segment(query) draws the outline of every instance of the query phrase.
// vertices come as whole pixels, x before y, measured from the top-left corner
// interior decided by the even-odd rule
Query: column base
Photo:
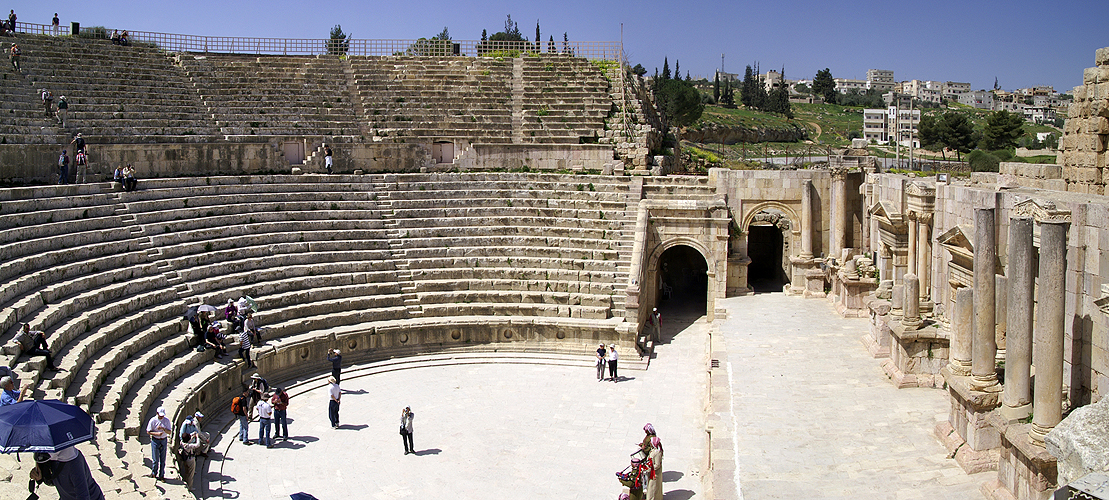
[[[1032,414],[1032,406],[1031,403],[1012,407],[1008,406],[1002,406],[999,410],[1000,415],[1006,420],[1010,422],[1015,422],[1026,418]]]
[[[947,369],[949,370],[952,375],[964,377],[969,377],[971,372],[971,362],[962,360],[950,359]]]
[[[1002,391],[1002,387],[995,375],[989,376],[981,376],[971,375],[969,380],[971,388],[976,391],[987,393],[999,393]]]

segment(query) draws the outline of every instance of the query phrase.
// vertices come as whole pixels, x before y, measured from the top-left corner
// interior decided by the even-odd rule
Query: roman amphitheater
[[[712,169],[707,176],[669,175],[676,159],[660,156],[665,127],[642,81],[624,71],[619,43],[572,43],[521,54],[464,41],[442,56],[410,50],[417,42],[353,41],[344,56],[329,55],[324,40],[228,39],[132,32],[136,45],[121,48],[106,40],[46,36],[46,26],[22,25],[23,72],[4,69],[0,113],[0,193],[0,335],[4,363],[33,384],[35,398],[68,400],[95,416],[97,439],[79,445],[108,498],[190,498],[181,481],[156,482],[148,474],[145,422],[163,405],[177,428],[198,409],[218,441],[199,466],[200,497],[278,498],[306,488],[272,479],[264,449],[235,446],[228,404],[255,371],[294,394],[294,434],[325,413],[317,400],[331,366],[323,359],[330,348],[344,352],[344,413],[380,416],[396,450],[394,414],[422,390],[428,407],[457,413],[437,424],[422,412],[415,443],[450,471],[467,459],[495,465],[499,440],[546,425],[608,429],[621,463],[519,455],[540,462],[488,484],[472,484],[443,472],[403,476],[384,459],[358,470],[374,441],[295,441],[299,458],[273,458],[275,467],[315,469],[330,462],[338,479],[394,473],[412,480],[364,497],[389,498],[454,491],[461,498],[501,498],[526,489],[541,475],[552,497],[574,479],[549,477],[602,470],[602,483],[582,485],[578,498],[615,498],[620,488],[614,477],[647,419],[689,429],[668,441],[668,498],[772,498],[815,478],[775,476],[774,456],[758,457],[772,486],[758,492],[742,447],[745,437],[782,429],[772,413],[761,422],[742,422],[735,404],[768,388],[742,385],[728,356],[755,340],[797,386],[874,383],[886,396],[849,401],[861,416],[853,442],[823,443],[850,472],[835,489],[816,483],[805,497],[895,498],[879,486],[861,493],[849,486],[872,462],[855,453],[881,454],[869,436],[906,426],[946,471],[937,481],[962,485],[959,498],[1048,499],[1056,489],[1107,467],[1109,359],[1109,260],[1107,143],[1109,139],[1109,48],[1098,50],[1070,109],[1057,165],[1002,164],[1001,172],[966,176],[882,174],[871,157],[833,156],[825,168],[774,171]],[[192,349],[185,308],[248,295],[257,299],[267,343],[252,350],[258,369]],[[487,429],[476,417],[493,394],[519,421],[489,428],[482,441],[458,432],[443,438],[489,448],[484,456],[451,458],[443,443],[421,443],[433,426]],[[90,164],[72,185],[56,185],[57,156],[78,131],[90,143]],[[23,356],[12,340],[23,322],[43,331],[62,371],[46,371],[43,358]],[[594,388],[592,349],[614,343],[622,354],[623,383]],[[0,490],[4,498],[24,498],[30,458],[0,455]],[[863,368],[826,380],[808,363],[822,348],[864,357]],[[69,97],[70,114],[64,128],[42,114],[41,88]],[[794,321],[812,326],[795,348],[778,350],[770,337]],[[534,431],[537,448],[558,440],[568,457],[589,437]],[[128,193],[106,179],[122,163],[136,166],[140,187]],[[777,398],[817,413],[843,401],[791,399],[785,391]],[[896,498],[936,498],[928,476]],[[613,419],[581,414],[603,399],[616,403]],[[645,326],[653,308],[662,309],[667,334],[658,336]],[[919,420],[872,421],[897,404]],[[323,174],[323,145],[335,151],[335,174]],[[898,475],[911,476],[924,459],[898,461]]]

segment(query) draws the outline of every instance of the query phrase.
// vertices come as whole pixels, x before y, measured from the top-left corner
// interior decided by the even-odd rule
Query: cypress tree
[[[714,87],[713,94],[714,102],[719,102],[720,98],[720,87],[719,72],[716,73],[714,80]]]
[[[662,75],[662,80],[667,80],[671,79],[671,72],[668,63],[668,59],[664,56],[664,63]]]

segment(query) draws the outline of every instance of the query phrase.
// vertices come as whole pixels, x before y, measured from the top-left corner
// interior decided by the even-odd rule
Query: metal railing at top
[[[517,57],[523,55],[563,55],[580,57],[592,60],[606,60],[623,62],[621,42],[564,41],[528,42],[505,41],[455,40],[352,39],[340,40],[200,36],[128,30],[130,43],[150,44],[169,52],[215,53],[265,55],[322,55],[326,54],[360,56],[424,56]],[[44,35],[70,35],[71,26],[63,25],[57,29],[50,25],[17,22],[17,32]],[[114,29],[99,27],[81,27],[80,36],[92,38],[109,38]]]

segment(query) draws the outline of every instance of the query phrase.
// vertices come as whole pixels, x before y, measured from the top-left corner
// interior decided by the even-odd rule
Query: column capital
[[[1014,217],[1028,217],[1033,219],[1038,223],[1043,224],[1047,223],[1056,224],[1067,224],[1071,223],[1071,211],[1064,209],[1057,208],[1054,202],[1048,201],[1039,202],[1031,198],[1015,204],[1013,211]]]

